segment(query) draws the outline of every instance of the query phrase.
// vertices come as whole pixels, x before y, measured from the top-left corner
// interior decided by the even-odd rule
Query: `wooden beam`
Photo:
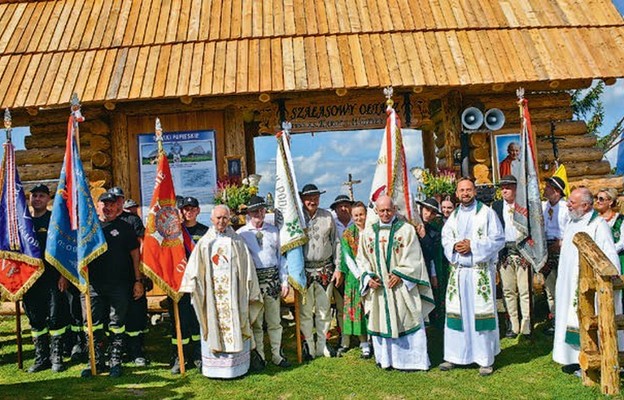
[[[111,144],[112,152],[115,156],[115,162],[112,169],[113,175],[113,184],[122,188],[128,193],[132,192],[130,176],[130,157],[128,145],[129,138],[128,136],[127,117],[126,113],[116,112],[113,113],[111,131]]]

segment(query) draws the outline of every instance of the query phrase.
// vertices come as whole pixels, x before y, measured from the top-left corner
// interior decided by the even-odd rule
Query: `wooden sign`
[[[368,97],[357,96],[343,97],[327,96],[320,98],[309,99],[303,98],[299,99],[285,100],[281,112],[278,106],[269,106],[264,110],[260,110],[260,118],[261,133],[270,133],[279,130],[280,115],[292,124],[292,133],[377,129],[385,127],[387,117],[385,100],[382,96]],[[400,95],[394,97],[394,107],[401,119],[403,128],[408,126],[406,112],[410,112],[409,119],[413,128],[416,122],[429,117],[427,107],[422,107],[422,102],[412,98],[407,108],[404,101],[405,97]],[[263,132],[263,127],[268,132]]]

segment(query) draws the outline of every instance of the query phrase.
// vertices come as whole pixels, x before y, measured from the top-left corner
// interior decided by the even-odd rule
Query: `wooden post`
[[[16,331],[17,353],[17,359],[18,369],[23,369],[23,357],[21,323],[21,309],[20,300],[15,302],[16,326]]]
[[[598,306],[599,310],[599,330],[601,358],[601,390],[603,394],[612,395],[617,395],[620,391],[620,384],[618,354],[617,333],[615,319],[615,311],[613,295],[613,286],[609,277],[597,277]]]
[[[595,316],[594,304],[595,292],[595,287],[594,274],[592,268],[584,257],[579,256],[579,294],[578,303],[579,333],[581,346],[579,360],[582,361],[586,355],[591,355],[598,351],[597,337],[595,328],[588,328],[583,322],[583,318],[591,317]],[[598,383],[599,379],[599,371],[589,368],[585,363],[580,362],[582,370],[582,381],[585,386],[592,386]]]
[[[301,339],[300,322],[300,295],[299,291],[295,289],[295,322],[297,350],[297,359],[300,364],[303,362],[302,347]]]
[[[95,360],[95,347],[93,333],[93,329],[92,312],[90,294],[89,284],[88,279],[86,283],[85,300],[85,304],[87,320],[87,327],[89,351],[89,360],[91,371],[92,376],[97,375]]]
[[[178,357],[180,369],[180,374],[183,376],[185,373],[185,362],[183,348],[181,329],[179,311],[178,300],[173,299],[173,301],[175,324],[176,332]]]

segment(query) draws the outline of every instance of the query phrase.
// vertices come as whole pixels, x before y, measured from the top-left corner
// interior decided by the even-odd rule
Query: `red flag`
[[[181,220],[176,204],[176,200],[173,183],[168,161],[165,153],[161,148],[159,152],[155,188],[147,218],[146,229],[143,245],[141,268],[144,274],[148,276],[172,298],[177,301],[182,296],[178,292],[185,270],[187,260]]]

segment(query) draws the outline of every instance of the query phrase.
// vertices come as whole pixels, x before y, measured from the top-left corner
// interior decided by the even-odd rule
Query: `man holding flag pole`
[[[306,226],[302,203],[297,191],[298,187],[290,149],[290,139],[289,135],[290,123],[286,122],[282,124],[283,130],[276,134],[277,145],[276,168],[275,207],[276,215],[276,224],[279,229],[281,252],[286,257],[288,268],[288,281],[295,290],[295,319],[298,363],[303,362],[300,324],[300,299],[306,296],[307,283],[306,279],[303,246],[309,241],[306,232]]]
[[[99,256],[107,251],[107,246],[103,232],[97,217],[87,181],[80,158],[78,147],[79,138],[78,126],[84,119],[80,111],[80,105],[77,95],[73,94],[71,100],[71,112],[68,123],[68,129],[64,161],[54,202],[48,233],[45,258],[48,262],[58,269],[61,274],[75,285],[83,294],[86,304],[85,312],[87,317],[87,325],[89,336],[90,368],[89,375],[96,375],[95,354],[89,285],[88,265]]]
[[[5,144],[0,181],[0,249],[0,296],[15,302],[16,316],[16,328],[18,351],[18,367],[22,369],[21,345],[20,300],[24,295],[27,313],[30,321],[36,356],[35,363],[28,371],[37,372],[50,366],[49,353],[48,329],[55,329],[61,323],[48,305],[54,301],[50,297],[56,295],[55,288],[56,282],[37,280],[44,272],[44,266],[41,257],[41,245],[36,238],[33,224],[15,162],[15,150],[11,140],[11,113],[6,109],[4,118],[7,140]],[[47,278],[54,272],[46,269]],[[31,302],[26,301],[30,296]],[[62,366],[55,369],[60,371]]]
[[[184,241],[192,242],[191,236],[184,237],[181,218],[176,205],[176,199],[172,177],[167,157],[162,144],[162,129],[160,120],[156,117],[155,128],[155,134],[158,145],[158,161],[154,191],[148,214],[140,268],[144,274],[153,280],[173,301],[173,306],[179,369],[181,374],[185,374],[185,366],[182,335],[180,323],[179,301],[184,293],[179,292],[186,267],[187,259]]]

